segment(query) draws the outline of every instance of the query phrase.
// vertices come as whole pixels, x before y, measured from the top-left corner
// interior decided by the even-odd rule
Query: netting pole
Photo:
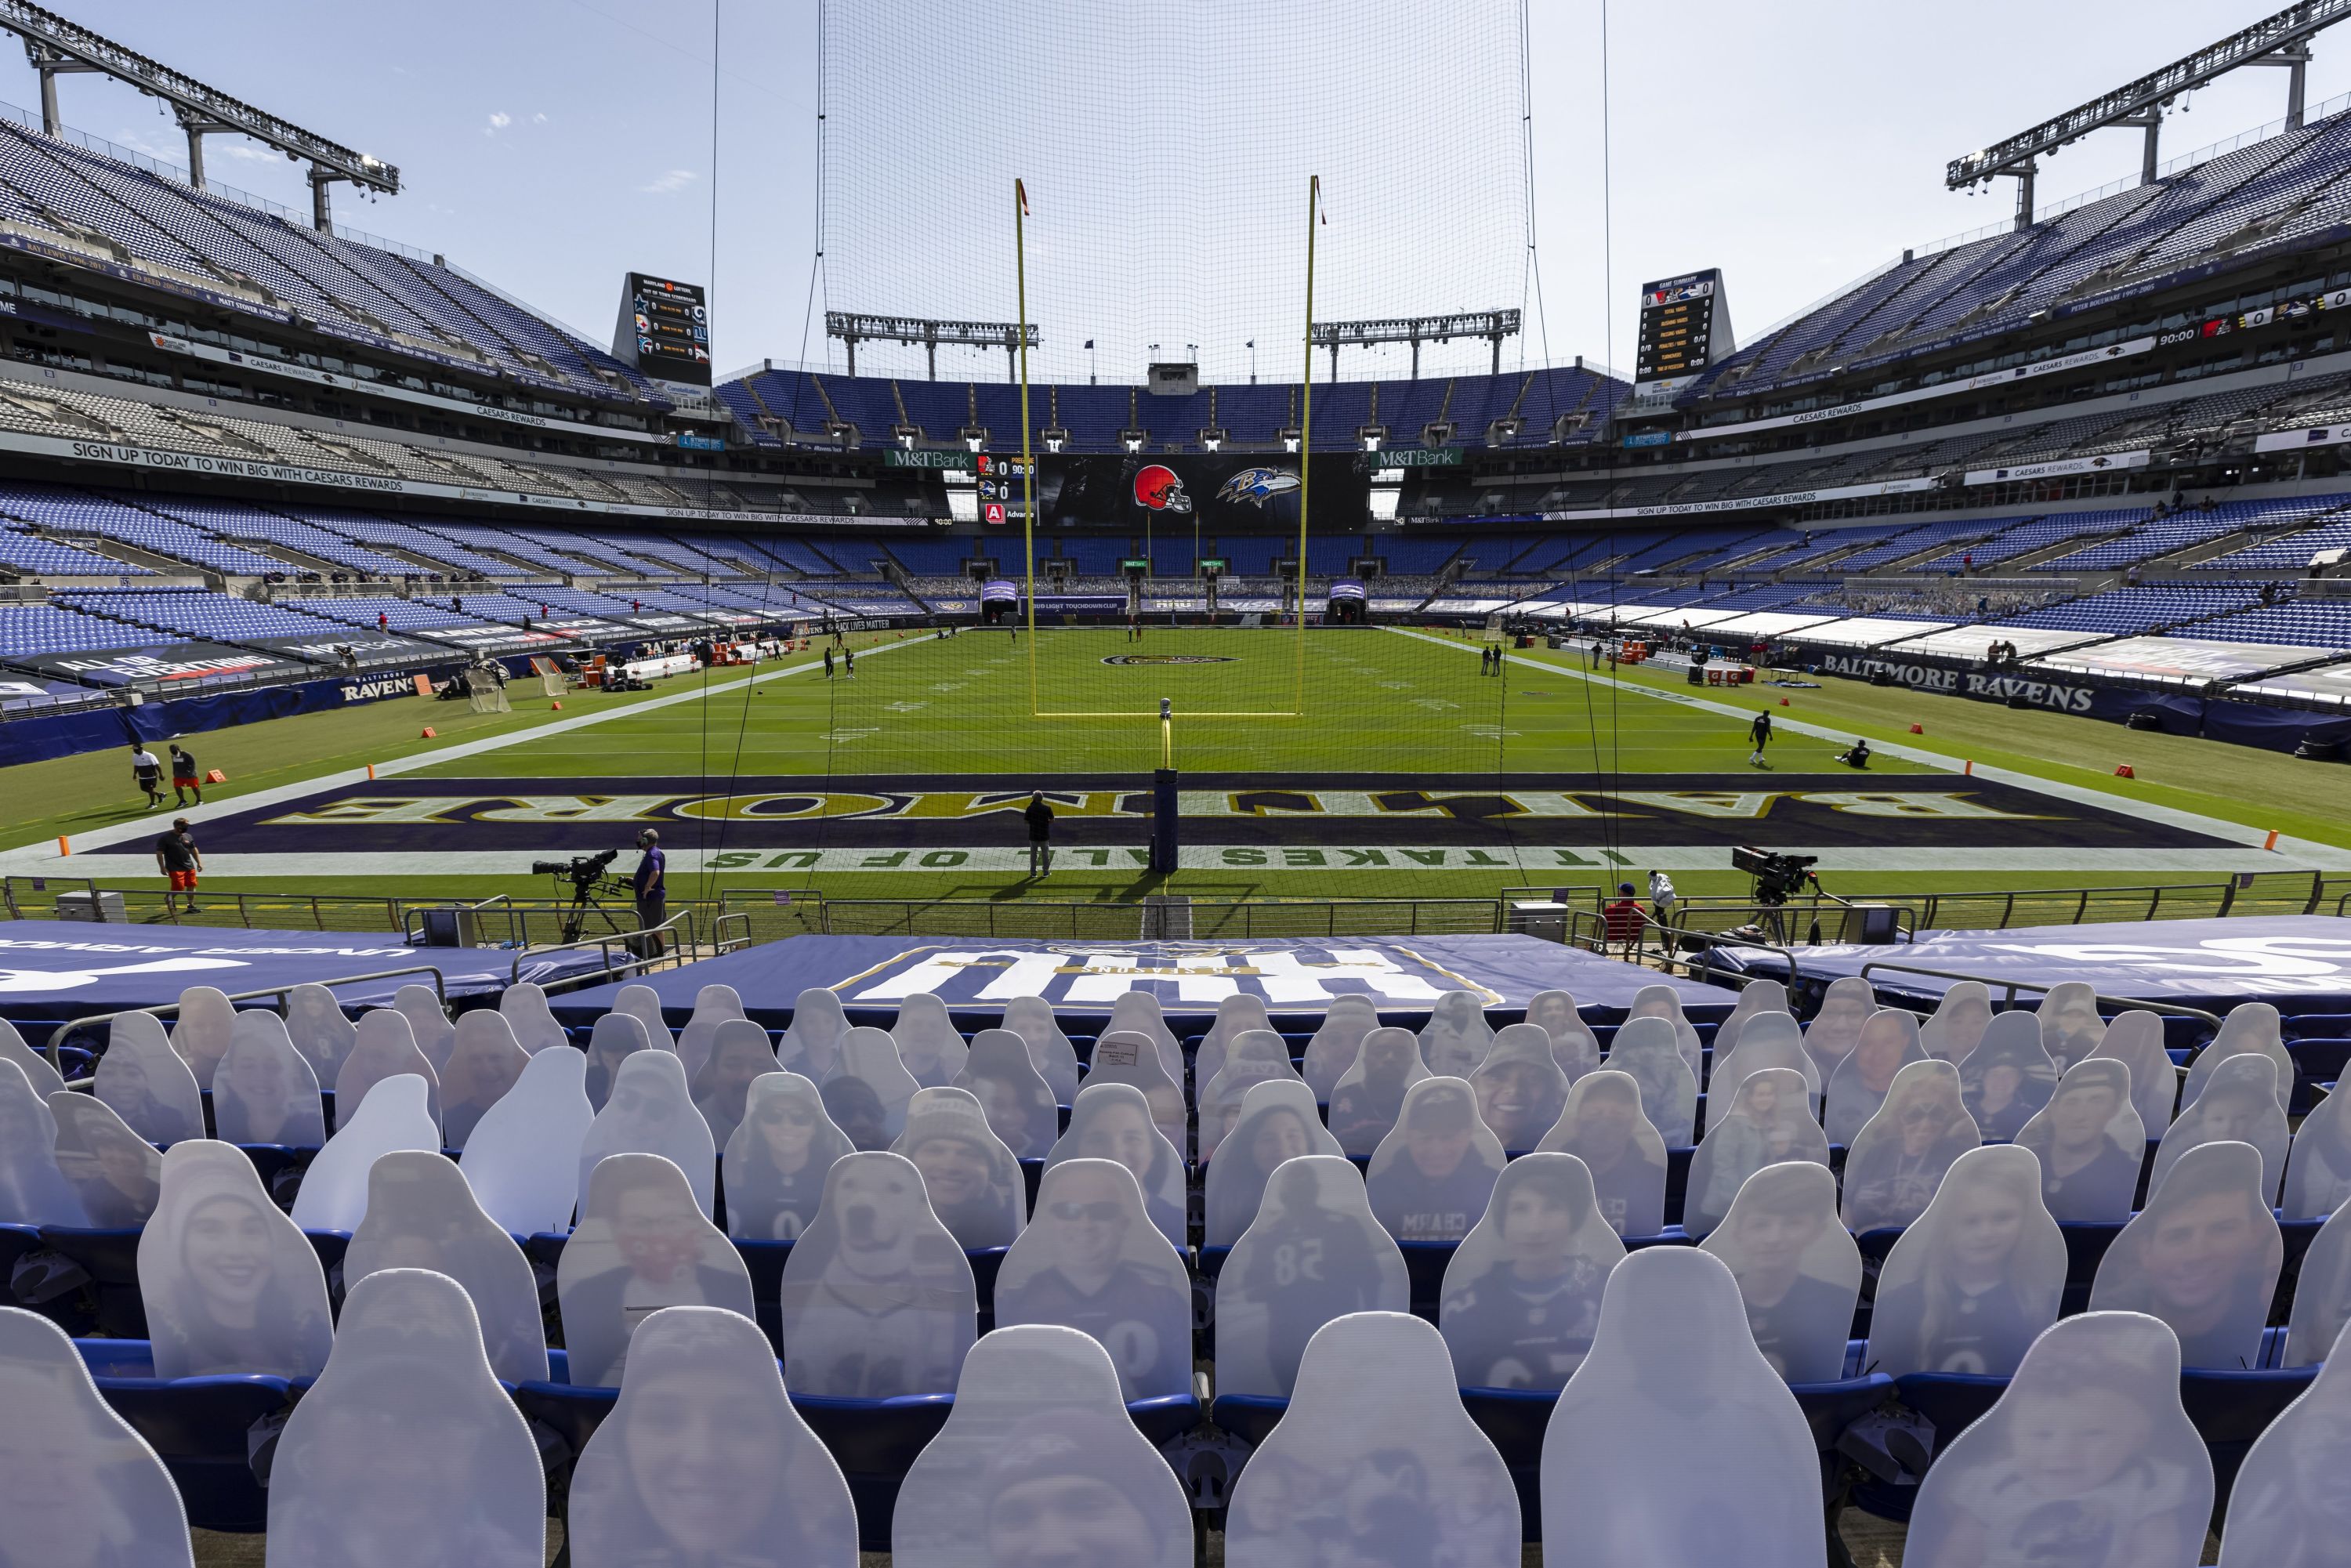
[[[1037,664],[1034,566],[1034,486],[1028,367],[1025,287],[1025,218],[1029,211],[1023,182],[1016,177],[1016,277],[1017,308],[1016,341],[1019,372],[1024,504],[1023,508],[1028,629],[1030,634],[1029,659],[1032,716],[1040,711]]]
[[[1300,515],[1296,606],[1297,625],[1295,685],[1292,709],[1299,717],[1304,717],[1305,608],[1307,583],[1309,492],[1311,444],[1312,334],[1315,232],[1319,218],[1319,174],[1310,176],[1310,204],[1306,255],[1306,324],[1301,385],[1301,413],[1300,452]]]

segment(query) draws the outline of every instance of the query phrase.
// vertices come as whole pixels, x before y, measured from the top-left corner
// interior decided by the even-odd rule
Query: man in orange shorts
[[[159,871],[168,878],[167,910],[172,894],[183,893],[187,895],[186,910],[190,913],[201,912],[194,897],[203,860],[191,834],[189,820],[183,817],[173,820],[172,831],[155,840],[154,850]]]

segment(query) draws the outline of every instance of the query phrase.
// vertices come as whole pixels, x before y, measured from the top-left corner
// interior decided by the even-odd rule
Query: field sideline
[[[231,778],[193,812],[212,888],[432,895],[545,893],[528,862],[630,843],[641,821],[662,826],[677,894],[716,886],[817,888],[833,896],[1240,894],[1489,896],[1506,885],[1600,885],[1662,865],[1689,892],[1742,891],[1727,853],[1740,841],[1821,853],[1829,885],[1852,893],[2206,882],[2245,870],[2351,869],[2351,773],[2327,764],[2051,714],[1829,680],[1819,688],[1689,689],[1675,671],[1591,672],[1579,655],[1513,648],[1499,676],[1484,674],[1469,637],[1396,628],[1309,631],[1304,641],[1304,717],[1217,719],[1190,713],[1284,712],[1301,681],[1294,631],[1152,628],[1132,645],[1119,629],[858,635],[858,677],[828,681],[805,654],[767,670],[674,678],[651,694],[572,693],[558,716],[517,683],[510,716],[405,699],[188,737],[190,749]],[[0,867],[14,875],[94,877],[110,885],[152,885],[148,843],[171,814],[141,810],[122,753],[109,752],[11,768]],[[1160,696],[1172,698],[1174,758],[1183,771],[1186,857],[1173,879],[1150,879],[1141,865],[1148,771],[1161,761]],[[1055,791],[1061,859],[1049,880],[1026,882],[1016,811],[1032,784]],[[1767,707],[1780,725],[1768,771],[1747,767],[1747,720]],[[1863,775],[1832,760],[1856,736],[1868,737],[1879,761]],[[1108,717],[1036,719],[1029,714],[1032,664],[1040,706]]]

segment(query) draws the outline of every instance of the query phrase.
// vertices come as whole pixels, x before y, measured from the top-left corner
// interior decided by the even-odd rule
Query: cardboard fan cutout
[[[817,1088],[800,1074],[777,1071],[754,1080],[747,1093],[746,1117],[725,1146],[723,1174],[728,1233],[740,1239],[795,1241],[813,1220],[831,1163],[855,1151],[847,1135],[829,1120]]]
[[[1514,1161],[1502,1172],[1483,1217],[1455,1252],[1445,1272],[1438,1324],[1460,1387],[1554,1388],[1562,1386],[1590,1349],[1606,1276],[1625,1256],[1624,1245],[1595,1206],[1590,1174],[1574,1155],[1532,1153]]]

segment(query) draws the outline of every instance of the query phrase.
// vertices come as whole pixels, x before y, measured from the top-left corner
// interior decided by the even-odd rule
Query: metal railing
[[[413,975],[429,975],[444,1014],[448,1007],[445,978],[438,966],[420,964],[316,981],[298,981],[227,995],[230,1003],[266,997],[277,997],[281,1016],[287,1010],[291,991],[308,983],[332,988]],[[58,1064],[57,1050],[73,1033],[132,1014],[145,1013],[158,1017],[178,1013],[183,1003],[183,998],[85,1016],[62,1023],[51,1031],[44,1046],[52,1067]]]
[[[1041,939],[1137,941],[1173,915],[1188,915],[1191,938],[1201,940],[1494,933],[1502,930],[1502,904],[1494,899],[1192,899],[1186,905],[1145,904],[1138,901],[1006,899],[822,899],[818,928],[828,934],[936,936]]]
[[[747,923],[739,915],[716,915],[713,920],[713,945],[705,950],[699,937],[699,904],[687,906],[657,925],[624,932],[615,931],[541,946],[517,948],[513,955],[508,985],[521,983],[525,964],[540,962],[559,953],[596,951],[601,961],[601,968],[540,984],[549,992],[566,991],[683,965],[750,945]],[[743,936],[730,940],[717,936],[731,922],[740,922]],[[617,963],[613,956],[616,946],[626,956]]]
[[[1801,973],[1794,947],[1734,929],[1713,930],[1663,925],[1645,915],[1640,929],[1631,939],[1609,936],[1604,915],[1574,909],[1567,915],[1567,945],[1604,956],[1614,949],[1628,962],[1642,963],[1654,956],[1659,967],[1669,974],[1677,967],[1688,977],[1710,984],[1726,976],[1742,984],[1748,976],[1715,964],[1715,950],[1726,946],[1758,950],[1776,954],[1787,967],[1789,988],[1794,989]]]
[[[2003,994],[2006,1010],[2015,1009],[2020,990],[2045,997],[2061,980],[2039,981],[2016,977],[2000,977],[1921,966],[1896,960],[1873,960],[1863,964],[1858,975],[1866,981],[1876,973],[1907,973],[1957,982],[1974,982]],[[2210,1025],[2216,1035],[2224,1021],[2218,1014],[2179,1003],[2094,993],[2095,1002],[2116,1012],[2141,1010],[2195,1019]]]

